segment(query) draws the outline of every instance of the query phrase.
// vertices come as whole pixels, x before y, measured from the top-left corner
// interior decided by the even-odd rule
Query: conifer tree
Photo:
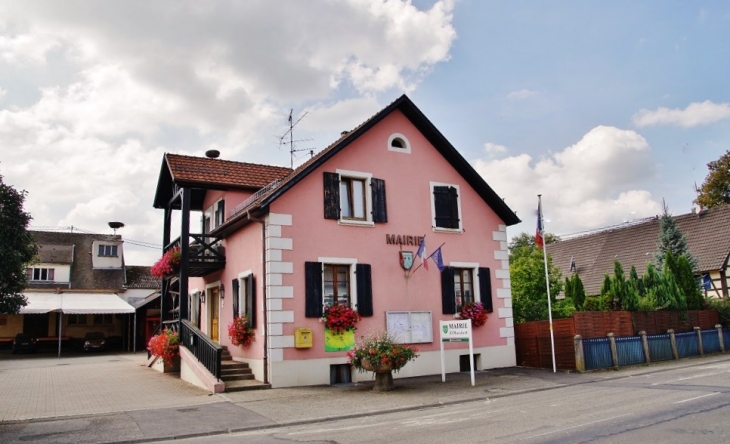
[[[655,257],[659,270],[663,270],[664,261],[666,252],[669,251],[677,258],[681,255],[685,255],[694,269],[697,264],[689,251],[686,240],[683,234],[678,228],[674,219],[669,212],[666,204],[664,202],[663,207],[663,213],[660,219],[660,227],[659,242],[657,246],[658,250]]]
[[[582,310],[586,297],[585,290],[582,281],[577,273],[572,276],[573,281],[572,286],[573,298],[574,304],[577,310]]]
[[[686,299],[687,303],[687,309],[692,310],[700,310],[704,308],[704,299],[697,280],[692,272],[692,268],[687,258],[683,255],[677,259],[677,278],[678,284]]]

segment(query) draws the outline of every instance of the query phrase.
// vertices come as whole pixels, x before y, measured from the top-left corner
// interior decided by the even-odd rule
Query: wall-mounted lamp
[[[222,282],[219,286],[219,291],[220,299],[224,299],[225,295],[224,286]]]

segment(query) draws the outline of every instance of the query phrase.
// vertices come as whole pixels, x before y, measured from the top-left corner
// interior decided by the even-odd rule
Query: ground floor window
[[[454,286],[455,302],[457,307],[460,307],[467,303],[474,302],[473,270],[470,268],[454,268]]]
[[[87,325],[87,315],[84,314],[80,315],[74,314],[70,314],[68,315],[67,316],[67,324],[70,325]]]
[[[93,325],[109,325],[113,323],[113,314],[94,314],[93,317]]]
[[[350,306],[351,302],[350,293],[350,265],[337,264],[324,264],[324,275],[323,282],[324,286],[323,297],[323,301],[325,306],[341,305]]]

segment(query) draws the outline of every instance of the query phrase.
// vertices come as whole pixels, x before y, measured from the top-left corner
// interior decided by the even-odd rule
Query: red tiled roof
[[[552,257],[554,265],[561,269],[564,278],[570,275],[569,269],[571,256],[574,258],[577,272],[582,280],[587,294],[592,295],[598,294],[605,274],[613,274],[614,260],[619,260],[627,277],[631,267],[635,266],[640,277],[646,270],[647,262],[655,263],[655,255],[659,241],[660,226],[658,217],[624,227],[619,227],[547,245],[547,251]],[[702,212],[701,214],[691,213],[674,217],[678,228],[684,235],[690,252],[697,261],[697,272],[707,272],[724,268],[730,252],[730,205],[722,205]]]
[[[177,183],[192,183],[221,185],[231,187],[260,189],[277,179],[281,179],[293,172],[290,168],[216,159],[187,156],[167,153],[165,156],[173,181]]]

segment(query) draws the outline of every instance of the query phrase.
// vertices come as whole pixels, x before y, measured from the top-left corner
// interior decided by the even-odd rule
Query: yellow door
[[[215,342],[219,342],[219,295],[218,288],[212,288],[209,295],[210,307],[209,311],[210,315],[210,322],[211,330],[209,333],[211,339]]]

